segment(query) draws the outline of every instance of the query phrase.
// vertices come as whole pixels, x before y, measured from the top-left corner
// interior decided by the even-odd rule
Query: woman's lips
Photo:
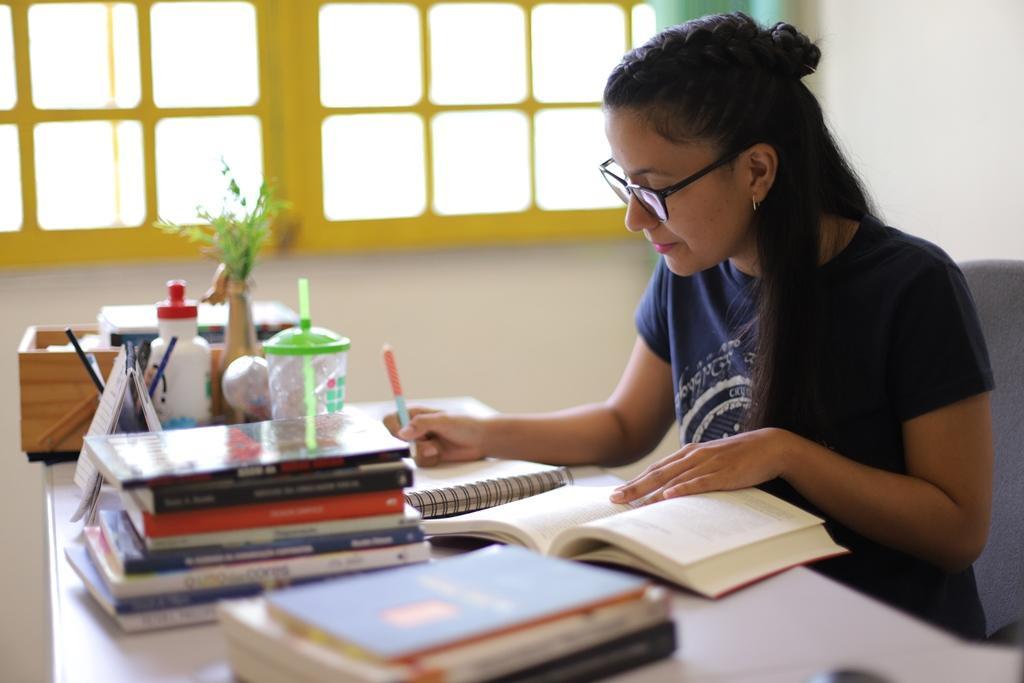
[[[666,253],[672,249],[675,245],[675,243],[670,243],[664,244],[651,242],[653,247],[660,255]]]

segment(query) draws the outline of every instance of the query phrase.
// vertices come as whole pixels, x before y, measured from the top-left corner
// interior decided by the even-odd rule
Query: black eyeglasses
[[[709,173],[735,159],[745,148],[729,154],[701,169],[677,183],[663,189],[658,190],[628,182],[625,178],[617,175],[607,168],[615,161],[611,158],[599,165],[599,169],[606,182],[620,199],[627,204],[631,195],[653,216],[661,222],[667,221],[668,215],[666,198],[676,192],[695,182]]]

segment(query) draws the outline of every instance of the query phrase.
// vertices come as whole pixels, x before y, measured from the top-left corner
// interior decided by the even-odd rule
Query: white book
[[[65,548],[65,554],[70,564],[96,602],[118,625],[122,630],[129,632],[145,631],[204,623],[216,620],[216,602],[209,602],[172,608],[130,612],[119,611],[117,601],[111,594],[84,553],[77,553],[71,548]]]
[[[329,576],[427,561],[430,556],[430,545],[426,542],[359,550],[345,551],[205,567],[178,571],[125,575],[116,569],[112,551],[107,544],[100,527],[85,527],[85,543],[90,558],[113,597],[119,599],[243,585],[284,585],[297,580]]]
[[[568,486],[512,503],[452,518],[424,520],[424,530],[431,536],[473,536],[523,546],[544,554],[576,560],[614,564],[641,570],[709,597],[717,597],[760,579],[798,565],[848,552],[829,537],[823,520],[759,489],[750,489],[685,496],[643,505],[612,504],[608,499],[614,487]]]
[[[280,681],[383,681],[424,679],[449,683],[467,683],[492,679],[572,654],[667,621],[670,617],[670,598],[665,588],[652,587],[643,599],[604,607],[447,649],[421,657],[413,665],[389,665],[353,658],[335,649],[292,633],[268,612],[262,599],[241,600],[222,603],[217,613],[229,648],[229,659],[237,675],[252,683],[276,683]]]

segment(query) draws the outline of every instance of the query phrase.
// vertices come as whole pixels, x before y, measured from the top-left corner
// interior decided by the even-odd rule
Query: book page
[[[524,536],[531,542],[522,544],[534,547],[542,553],[547,553],[554,538],[562,531],[585,523],[603,519],[630,509],[628,505],[610,503],[608,497],[612,487],[593,487],[565,486],[541,494],[495,507],[451,518],[426,520],[423,525],[426,533],[437,535],[471,535],[475,532],[504,532],[503,538],[511,535]]]
[[[637,554],[656,553],[684,565],[693,563],[760,541],[819,524],[822,520],[776,497],[757,489],[740,490],[679,497],[642,506],[615,517],[592,522],[563,536],[555,552],[572,554],[586,546],[589,539],[599,539],[620,546]],[[606,496],[611,489],[604,489]]]
[[[104,392],[88,429],[87,436],[106,434],[111,433],[122,406],[128,378],[125,372],[126,350],[122,347],[115,359],[112,370],[106,380]],[[83,493],[88,494],[93,490],[98,472],[84,445],[77,461],[73,481]]]

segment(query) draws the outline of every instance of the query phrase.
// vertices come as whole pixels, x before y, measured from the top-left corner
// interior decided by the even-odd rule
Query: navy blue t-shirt
[[[985,344],[969,290],[959,268],[940,248],[865,216],[848,247],[820,268],[825,294],[827,329],[824,339],[827,371],[820,388],[825,417],[821,442],[843,456],[870,466],[899,473],[906,473],[901,426],[907,420],[993,388],[993,380]],[[680,444],[713,440],[740,432],[750,403],[750,368],[754,361],[752,334],[742,332],[755,316],[754,279],[737,270],[729,261],[689,277],[675,276],[661,260],[635,313],[638,332],[653,352],[672,365]],[[853,553],[816,564],[814,568],[844,583],[970,638],[984,636],[984,620],[972,570],[950,575],[931,564],[865,538],[824,515],[782,480],[774,480],[761,487],[824,518],[834,539]]]

